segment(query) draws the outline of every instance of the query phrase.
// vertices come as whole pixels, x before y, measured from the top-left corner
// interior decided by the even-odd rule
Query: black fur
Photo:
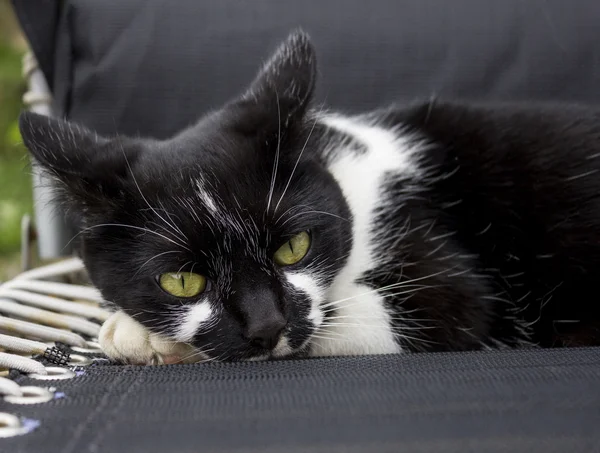
[[[466,309],[454,314],[448,306],[447,329],[440,329],[436,342],[443,344],[453,337],[452,318],[466,319],[460,323],[472,329],[476,342],[486,337],[511,346],[521,343],[524,333],[530,332],[529,342],[545,346],[596,344],[600,341],[600,309],[593,289],[600,271],[600,110],[591,107],[566,105],[523,105],[507,104],[485,105],[433,102],[406,109],[392,109],[383,114],[383,122],[391,126],[401,124],[427,138],[433,145],[423,157],[423,165],[431,170],[412,200],[395,212],[397,220],[411,215],[414,222],[426,224],[436,221],[424,236],[421,229],[406,239],[410,245],[407,259],[419,264],[407,272],[412,276],[434,272],[450,262],[459,270],[469,271],[445,283],[461,289],[465,300],[474,300],[477,306],[485,306],[485,318],[478,313],[470,317]],[[417,294],[404,308],[430,306],[444,313],[443,301],[455,301],[443,288],[437,296],[424,300]],[[420,258],[432,250],[426,239],[450,233],[444,239],[432,242],[436,246],[446,244],[426,260]],[[391,190],[403,192],[402,184]]]

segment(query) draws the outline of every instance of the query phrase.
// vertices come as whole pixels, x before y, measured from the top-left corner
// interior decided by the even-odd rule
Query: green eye
[[[161,288],[168,293],[176,297],[187,298],[196,296],[205,290],[207,282],[205,277],[199,274],[182,272],[183,273],[167,273],[161,274],[158,278],[158,282]]]
[[[274,255],[274,261],[281,266],[286,266],[295,264],[304,258],[308,251],[311,243],[311,238],[308,232],[301,232],[293,237],[279,248]]]

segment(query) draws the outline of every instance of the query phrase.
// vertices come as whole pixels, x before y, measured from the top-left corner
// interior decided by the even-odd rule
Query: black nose
[[[282,315],[278,313],[277,314],[261,321],[248,325],[246,331],[246,336],[254,346],[271,350],[276,346],[286,325],[286,322]]]

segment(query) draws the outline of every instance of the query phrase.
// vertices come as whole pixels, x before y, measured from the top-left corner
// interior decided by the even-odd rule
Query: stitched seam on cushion
[[[129,386],[119,399],[117,404],[114,405],[113,408],[107,416],[109,422],[105,425],[103,429],[99,430],[97,435],[90,441],[87,451],[94,453],[100,451],[100,447],[103,438],[105,438],[104,434],[109,432],[115,424],[116,417],[116,413],[119,412],[124,403],[130,395],[140,384],[146,376],[147,371],[149,367],[142,367],[137,377]]]
[[[108,403],[113,392],[129,373],[124,373],[114,380],[96,407],[83,422],[78,425],[73,434],[70,441],[62,452],[65,453],[71,453],[73,452],[86,428],[96,416],[100,414],[105,408]]]

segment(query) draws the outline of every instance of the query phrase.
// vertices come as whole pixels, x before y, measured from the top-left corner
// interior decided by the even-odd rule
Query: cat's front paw
[[[150,365],[176,363],[185,363],[194,362],[193,358],[197,356],[193,347],[187,344],[175,342],[157,334],[151,332],[137,321],[123,312],[118,310],[103,324],[99,336],[99,342],[104,352],[110,359],[122,363],[140,365]]]

